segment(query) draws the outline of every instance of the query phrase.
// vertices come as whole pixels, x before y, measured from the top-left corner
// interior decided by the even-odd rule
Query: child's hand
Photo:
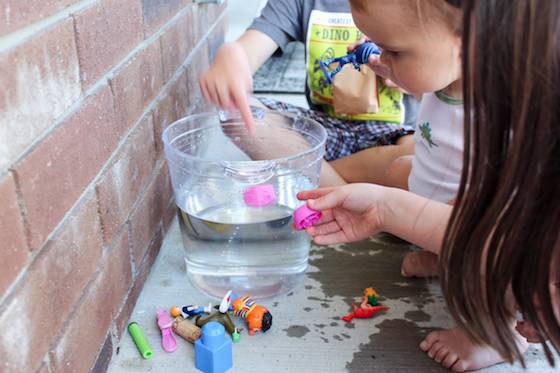
[[[254,130],[254,122],[249,104],[248,97],[252,90],[252,74],[249,61],[247,55],[242,47],[234,42],[222,46],[218,51],[214,62],[210,69],[204,73],[200,81],[201,89],[205,99],[213,103],[226,110],[238,109],[249,131]]]
[[[298,193],[298,199],[307,201],[310,208],[322,211],[323,216],[319,223],[305,230],[313,237],[315,242],[321,245],[350,242],[364,239],[382,230],[382,216],[380,206],[383,199],[385,188],[371,184],[350,184],[341,187],[317,189]]]

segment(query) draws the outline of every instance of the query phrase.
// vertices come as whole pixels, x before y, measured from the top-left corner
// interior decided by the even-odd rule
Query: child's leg
[[[364,182],[396,187],[402,187],[407,186],[408,175],[410,172],[410,165],[409,160],[399,159],[404,156],[412,155],[414,151],[414,144],[405,142],[401,145],[390,145],[378,146],[366,149],[346,157],[329,162],[332,167],[342,179],[348,183],[360,182]],[[325,183],[321,182],[322,186],[330,186]],[[403,138],[410,137],[405,135]]]

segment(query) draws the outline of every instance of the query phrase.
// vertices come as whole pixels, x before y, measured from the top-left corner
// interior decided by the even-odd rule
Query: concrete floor
[[[400,261],[411,248],[407,244],[385,236],[350,245],[338,245],[330,247],[311,247],[310,266],[303,283],[291,293],[261,302],[273,314],[273,326],[268,332],[251,337],[245,331],[241,333],[241,341],[233,346],[234,372],[318,372],[446,372],[418,349],[418,345],[425,334],[434,329],[449,327],[451,323],[437,282],[405,279],[400,276]],[[163,246],[130,319],[139,323],[145,332],[154,352],[152,360],[142,360],[129,335],[125,334],[109,367],[109,373],[142,372],[194,372],[194,350],[192,345],[178,337],[178,349],[173,354],[165,353],[160,346],[160,334],[155,317],[157,308],[169,308],[173,305],[206,304],[211,300],[193,288],[186,279],[181,236],[176,221],[165,239]],[[385,314],[347,324],[339,319],[348,312],[351,303],[358,300],[362,289],[373,285],[384,298],[382,302],[392,308]],[[532,347],[526,354],[529,372],[553,372],[544,359],[539,348]],[[524,372],[519,365],[502,364],[480,372],[505,373]],[[244,321],[236,320],[238,327],[246,328]]]

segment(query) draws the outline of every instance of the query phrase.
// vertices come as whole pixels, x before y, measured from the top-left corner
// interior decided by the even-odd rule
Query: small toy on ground
[[[152,349],[143,332],[139,325],[135,322],[131,322],[128,326],[128,330],[133,340],[141,355],[145,359],[152,359]]]
[[[248,331],[250,335],[254,335],[257,331],[262,330],[262,332],[266,332],[272,326],[272,314],[264,307],[255,303],[249,296],[243,296],[245,297],[235,299],[232,303],[234,314],[245,319],[248,325]]]
[[[175,318],[181,316],[182,316],[182,312],[180,308],[174,305],[170,310],[170,313],[171,317]]]
[[[193,317],[200,314],[206,313],[210,314],[212,311],[212,305],[210,302],[207,306],[190,305],[182,307],[182,311],[185,315],[184,316],[185,318],[190,317],[188,318]]]
[[[232,335],[237,331],[235,325],[232,320],[228,312],[231,301],[231,297],[232,291],[228,291],[228,292],[221,301],[218,311],[211,314],[203,318],[201,315],[197,315],[195,319],[195,323],[197,326],[202,328],[207,322],[215,321],[223,325],[230,335]]]
[[[173,352],[176,350],[177,346],[176,340],[172,332],[172,321],[166,310],[162,309],[157,311],[157,323],[162,335],[162,342],[161,340],[162,348],[167,352]]]
[[[174,332],[189,342],[193,343],[200,338],[201,332],[200,328],[181,316],[178,316],[173,322],[172,327]]]
[[[385,306],[377,306],[365,308],[358,307],[354,304],[352,304],[353,311],[347,315],[341,318],[346,322],[351,322],[355,318],[359,318],[364,319],[373,317],[376,313],[389,310],[389,307]]]
[[[305,204],[296,209],[294,213],[294,227],[298,230],[303,230],[314,225],[322,218],[322,212],[312,209]]]
[[[358,47],[355,51],[341,57],[329,59],[321,62],[320,63],[321,68],[329,84],[331,84],[335,75],[339,73],[345,64],[351,63],[358,72],[363,64],[367,64],[370,56],[373,55],[380,55],[381,51],[377,45],[372,42],[365,42]],[[337,67],[331,71],[328,66],[335,63],[339,63]]]
[[[363,308],[368,308],[374,306],[378,306],[379,295],[376,291],[376,290],[371,287],[367,287],[369,288],[364,289],[363,293],[362,300],[360,307]]]
[[[251,207],[262,207],[267,206],[274,203],[277,199],[275,190],[273,185],[269,184],[263,184],[250,187],[245,190],[243,195],[245,204]]]
[[[217,322],[211,321],[204,325],[201,330],[201,338],[195,341],[195,367],[205,373],[222,373],[232,368],[232,345],[228,338],[225,337],[225,333],[224,326]]]

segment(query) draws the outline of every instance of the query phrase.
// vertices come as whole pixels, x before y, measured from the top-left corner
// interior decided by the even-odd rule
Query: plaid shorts
[[[322,125],[326,130],[328,135],[326,142],[326,150],[325,159],[329,161],[344,157],[365,149],[376,146],[385,145],[393,145],[401,137],[405,135],[414,133],[415,123],[419,104],[417,100],[411,96],[405,95],[404,103],[405,105],[405,121],[402,125],[378,121],[353,121],[343,120],[329,116],[325,113],[320,111],[302,108],[294,105],[264,97],[257,97],[258,100],[270,110],[285,112],[306,117],[316,121]]]

